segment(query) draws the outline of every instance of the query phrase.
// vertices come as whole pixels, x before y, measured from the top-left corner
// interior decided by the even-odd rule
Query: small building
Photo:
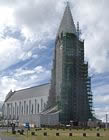
[[[40,116],[41,112],[43,112],[45,108],[47,103],[48,97],[49,92],[50,84],[46,83],[48,84],[45,84],[29,88],[16,91],[12,92],[11,90],[6,97],[3,107],[3,112],[4,120],[11,122],[15,122],[19,124],[20,125],[22,125],[28,122],[37,126],[38,127],[40,127]]]

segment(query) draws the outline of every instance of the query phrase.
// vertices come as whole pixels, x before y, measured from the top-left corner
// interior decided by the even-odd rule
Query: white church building
[[[69,4],[67,4],[64,14],[63,18],[60,25],[58,35],[55,43],[56,45],[54,50],[55,52],[53,63],[51,87],[49,83],[37,86],[16,91],[12,92],[12,91],[9,92],[4,102],[3,108],[3,112],[4,120],[8,121],[9,122],[13,122],[13,121],[21,125],[28,123],[35,125],[39,127],[42,125],[52,125],[65,124],[73,120],[77,122],[81,122],[86,125],[86,123],[89,117],[89,113],[92,118],[91,109],[92,111],[92,98],[91,89],[88,74],[88,64],[89,63],[85,64],[84,57],[84,42],[81,42],[76,34],[80,32],[78,30],[76,33],[76,28],[75,28]]]
[[[4,120],[11,122],[15,122],[19,124],[20,125],[22,125],[28,122],[37,126],[38,127],[40,127],[41,123],[40,120],[41,116],[40,116],[42,111],[43,113],[46,106],[48,98],[49,92],[50,84],[46,83],[48,84],[45,84],[33,87],[20,90],[12,92],[11,90],[6,97],[5,102],[4,100],[3,111]],[[42,119],[43,121],[43,118]]]

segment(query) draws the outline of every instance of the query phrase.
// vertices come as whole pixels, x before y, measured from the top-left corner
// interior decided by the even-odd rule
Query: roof
[[[48,83],[46,84],[45,84],[33,87],[20,90],[12,92],[14,93],[12,94],[11,94],[10,98],[9,95],[7,99],[5,99],[5,103],[7,100],[8,102],[17,100],[21,100],[30,98],[44,96],[48,96],[49,94],[50,84]],[[10,94],[10,92],[8,93]]]
[[[67,6],[66,6],[64,14],[59,28],[58,33],[57,35],[61,35],[62,31],[64,33],[72,33],[76,35],[76,29],[73,19],[71,11],[69,5],[69,3],[67,3]]]
[[[46,110],[41,113],[43,115],[51,114],[55,114],[61,112],[61,110],[59,110],[57,105],[53,107]]]

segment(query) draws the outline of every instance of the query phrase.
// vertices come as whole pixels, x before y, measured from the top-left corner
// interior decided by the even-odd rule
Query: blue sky
[[[65,0],[32,0],[0,0],[0,101],[4,100],[6,95],[11,89],[16,90],[37,85],[44,83],[50,82],[53,54],[53,49],[54,47],[56,34],[64,11],[65,5]],[[82,34],[81,38],[85,40],[85,58],[89,63],[89,75],[92,76],[92,87],[94,102],[95,115],[100,119],[105,120],[105,114],[109,112],[109,50],[109,41],[108,37],[109,29],[108,25],[109,23],[109,12],[108,8],[109,2],[106,0],[101,0],[99,3],[99,0],[91,1],[93,0],[71,0],[70,4],[75,24],[76,26],[76,22],[79,21]]]

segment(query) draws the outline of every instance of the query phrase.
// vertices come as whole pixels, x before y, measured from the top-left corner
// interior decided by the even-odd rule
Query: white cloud
[[[21,1],[22,0],[17,0],[12,3],[12,1],[8,2],[5,0],[4,2],[0,2],[2,8],[2,6],[4,6],[8,8],[6,9],[10,9],[14,12],[10,15],[14,18],[13,23],[18,25],[21,29],[22,27],[22,33],[26,36],[24,37],[33,39],[32,38],[37,40],[37,39],[39,40],[43,38],[54,38],[56,33],[57,26],[56,22],[58,21],[59,23],[60,12],[62,15],[63,9],[63,0],[57,1],[59,0],[53,1],[55,0],[46,0],[46,2],[43,0],[32,0],[34,1],[29,0],[25,0]],[[5,9],[5,13],[7,13],[6,11]],[[46,12],[46,17],[45,15]]]
[[[13,13],[14,12],[12,8],[6,7],[0,7],[0,26],[5,25],[14,25],[15,22],[14,18]]]
[[[105,95],[101,96],[103,95],[99,95],[94,98],[94,99],[97,105],[98,104],[104,104],[107,105],[105,104],[109,105],[109,95]]]
[[[23,50],[21,54],[19,57],[20,60],[25,60],[32,57],[32,52],[31,51],[27,52],[23,52]]]
[[[107,14],[109,11],[109,10],[107,5],[109,4],[108,1],[101,0],[100,3],[98,0],[94,1],[90,0],[89,1],[85,0],[84,1],[78,0],[76,2],[75,0],[75,5],[73,10],[75,18],[80,21],[80,26],[82,29],[83,34],[82,36],[85,40],[85,45],[86,55],[89,61],[91,68],[95,70],[95,71],[99,73],[104,72],[105,72],[109,71],[108,55],[107,55],[109,51],[109,47],[108,46],[109,42],[107,34],[108,34],[109,30],[108,26],[109,20],[109,14]]]
[[[0,92],[1,90],[0,97],[0,101],[4,101],[5,98],[7,94],[10,90],[10,89],[14,89],[19,88],[19,85],[17,84],[17,80],[16,80],[13,78],[7,77],[9,76],[3,76],[5,77],[1,77],[0,80]]]
[[[88,58],[91,70],[92,69],[94,69],[94,71],[99,73],[108,71],[109,68],[108,63],[108,51],[109,53],[108,45],[109,43],[108,38],[109,37],[105,35],[108,34],[109,30],[108,25],[109,21],[108,6],[108,1],[101,0],[101,2],[97,1],[99,0],[94,1],[90,0],[89,1],[85,0],[84,1],[78,0],[76,1],[71,2],[71,6],[73,15],[75,20],[79,20],[80,22],[80,26],[82,30],[83,34],[82,36],[85,40],[85,47],[86,57]],[[23,3],[20,0],[17,4],[17,7],[15,7],[14,12],[14,18],[17,24],[22,28],[22,33],[27,37],[25,38],[30,38],[33,40],[40,40],[50,38],[54,38],[61,18],[62,18],[63,11],[65,6],[64,1],[64,0],[59,1],[57,0],[45,0],[47,1],[42,0],[38,1],[39,0],[33,0],[31,3],[31,0],[24,0]]]
[[[104,77],[100,77],[98,81],[99,82],[95,82],[99,84],[95,86],[93,90],[94,98],[93,96],[94,102],[94,107],[95,113],[97,118],[102,119],[104,122],[105,120],[105,115],[108,114],[109,114],[109,86],[108,82],[109,81],[106,82],[107,79],[108,81],[108,78],[108,76],[105,77],[104,75]],[[107,83],[103,83],[103,82],[104,81]],[[102,80],[103,78],[103,81]]]
[[[21,76],[19,77],[27,75],[28,76],[32,76],[32,74],[39,74],[44,72],[45,71],[47,70],[41,66],[38,66],[36,67],[35,68],[31,70],[32,69],[26,69],[28,70],[24,69],[21,68],[16,70],[15,78],[16,77],[18,77]]]
[[[109,86],[108,81],[107,84],[102,85],[95,87],[94,92],[94,93],[96,96],[99,95],[106,95],[107,94],[108,96]]]
[[[109,114],[109,106],[104,106],[106,107],[102,106],[104,107],[99,107],[98,109],[97,107],[95,108],[96,116],[95,114],[96,118],[97,118],[103,121],[104,122],[106,122],[106,114]],[[109,121],[109,117],[108,115],[108,119]]]
[[[22,51],[21,50],[21,44],[19,40],[11,38],[8,38],[4,39],[0,39],[0,66],[1,64],[0,70],[6,69],[7,68],[13,64],[14,64],[18,61],[19,57],[19,55],[20,55]]]
[[[39,44],[38,47],[40,49],[47,49],[47,46],[46,46]]]
[[[5,0],[5,1],[0,3],[5,7],[1,8],[3,11],[4,15],[3,17],[1,13],[1,22],[4,23],[9,23],[6,21],[10,21],[9,19],[15,19],[11,21],[21,28],[22,32],[22,33],[27,39],[36,40],[38,41],[44,39],[42,40],[49,38],[54,38],[56,34],[56,31],[58,27],[60,20],[62,17],[64,5],[64,0],[59,1],[57,0],[45,0],[47,1],[41,0],[33,0],[31,3],[31,0],[24,0],[23,2],[20,0],[21,1],[16,0],[12,5],[11,1],[10,4]],[[80,26],[82,30],[83,34],[82,36],[85,40],[85,48],[86,56],[89,60],[90,68],[99,73],[108,71],[109,68],[108,63],[108,51],[109,53],[108,45],[109,43],[108,38],[109,37],[105,35],[108,34],[109,30],[108,25],[109,21],[108,6],[108,1],[101,0],[101,2],[97,1],[99,0],[94,1],[90,0],[89,1],[85,0],[84,1],[79,0],[75,1],[71,1],[71,6],[73,15],[75,20],[79,20],[80,22]],[[10,11],[8,13],[6,11]],[[7,5],[7,10],[6,8]],[[46,17],[45,15],[46,12]],[[8,14],[9,13],[9,17]]]
[[[3,70],[14,64],[15,64],[20,61],[23,60],[30,59],[28,58],[32,57],[32,52],[30,51],[25,51],[23,47],[23,43],[17,39],[6,37],[8,38],[3,39],[2,37],[0,40],[0,66],[1,64],[0,70]]]
[[[35,59],[38,58],[38,55],[36,54],[31,57]]]
[[[45,71],[42,66],[38,66],[34,69],[36,73],[40,73]]]
[[[17,4],[18,0],[13,0],[15,1],[11,0],[0,0],[0,5],[5,6],[3,5],[13,6],[11,5]],[[20,1],[21,0],[19,0],[19,1]]]
[[[50,71],[45,68],[42,66],[38,66],[33,69],[17,69],[14,73],[13,71],[13,75],[11,72],[11,75],[7,76],[1,76],[0,81],[0,91],[2,91],[2,93],[0,93],[0,100],[3,101],[8,93],[11,89],[14,90],[18,90],[24,88],[31,87],[36,85],[40,85],[39,84],[44,82],[45,81],[47,82],[49,78],[50,80]]]

